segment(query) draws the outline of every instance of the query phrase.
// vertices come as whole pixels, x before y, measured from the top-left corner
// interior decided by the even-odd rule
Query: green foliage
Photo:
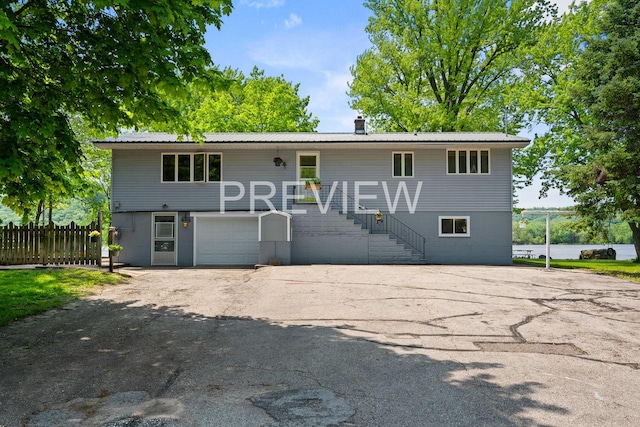
[[[619,217],[614,217],[609,220],[596,232],[584,228],[584,222],[578,217],[555,214],[551,214],[551,243],[558,244],[587,244],[591,243],[606,244],[632,244],[632,236],[628,225]],[[546,215],[528,215],[514,214],[512,218],[512,236],[514,244],[544,244],[546,239]],[[521,224],[526,225],[521,228]]]
[[[640,2],[627,0],[613,0],[606,5],[600,18],[598,34],[590,39],[577,68],[578,76],[584,83],[584,90],[578,93],[580,99],[587,107],[594,120],[592,126],[586,128],[585,147],[589,154],[579,167],[563,166],[559,175],[578,204],[578,210],[584,217],[588,225],[593,226],[605,220],[611,212],[621,213],[622,217],[630,226],[636,251],[640,259],[640,129],[638,125],[640,121]]]
[[[207,25],[220,26],[222,16],[231,13],[231,0],[163,0],[148,2],[70,0],[62,2],[45,2],[33,0],[5,2],[0,7],[0,85],[2,92],[0,99],[0,194],[4,195],[3,202],[17,211],[27,214],[35,209],[42,210],[41,200],[60,199],[75,194],[74,178],[82,175],[82,149],[71,122],[76,115],[83,117],[92,129],[115,132],[157,121],[169,123],[179,132],[190,132],[189,126],[179,110],[170,105],[166,98],[180,99],[188,82],[203,80],[212,85],[216,83],[216,73],[203,73],[212,62],[204,45],[204,34]]]
[[[51,219],[36,207],[43,208],[45,200],[21,201],[17,204],[0,197],[0,217],[4,222],[25,223],[41,219],[38,223],[44,224],[50,220],[57,224],[66,225],[73,221],[74,223],[84,225],[96,220],[99,212],[103,212],[103,223],[106,228],[110,224],[111,216],[109,202],[109,196],[111,176],[111,156],[109,151],[96,149],[91,140],[103,138],[107,136],[89,127],[81,117],[76,116],[71,118],[71,123],[75,137],[80,144],[81,150],[80,169],[78,175],[68,176],[69,182],[73,191],[72,196],[64,192],[50,193],[47,198],[51,205]],[[12,206],[16,212],[5,206]]]
[[[97,215],[92,211],[87,209],[87,201],[80,198],[70,198],[58,202],[52,211],[52,220],[54,224],[63,225],[67,225],[73,222],[79,225],[88,225],[93,221],[97,220]],[[17,225],[23,223],[19,215],[18,215],[9,208],[5,206],[0,206],[0,217],[2,220],[2,225],[7,225],[10,221]],[[103,211],[103,226],[108,229],[110,216],[105,216]],[[48,223],[48,215],[45,222]],[[108,205],[107,212],[108,213]]]
[[[370,117],[374,128],[389,131],[492,131],[503,129],[502,111],[510,105],[511,131],[516,131],[524,118],[521,109],[509,95],[509,89],[519,77],[516,67],[520,62],[522,49],[534,44],[546,17],[555,11],[545,0],[515,0],[508,2],[496,0],[369,0],[364,3],[373,13],[366,28],[373,46],[358,57],[356,65],[350,69],[354,79],[350,87],[351,107]]]
[[[531,101],[531,109],[537,109],[540,119],[551,127],[548,133],[538,138],[517,160],[516,173],[525,175],[525,181],[542,170],[546,188],[555,187],[572,196],[577,204],[575,208],[580,215],[580,227],[591,236],[602,234],[610,218],[620,216],[629,226],[636,252],[640,258],[640,123],[640,3],[633,0],[594,0],[572,8],[570,13],[551,25],[538,46],[530,52],[530,65],[526,71],[533,90],[523,97]]]
[[[190,104],[184,106],[189,123],[198,133],[213,132],[308,132],[315,131],[319,121],[307,111],[309,97],[301,98],[298,92],[299,84],[294,85],[282,77],[268,77],[255,67],[247,78],[242,72],[228,68],[222,71],[222,75],[227,83],[223,90],[215,90],[199,84],[190,85]],[[163,128],[160,124],[154,129]]]
[[[532,120],[546,124],[549,128],[543,135],[536,135],[532,144],[525,149],[514,151],[514,176],[517,188],[530,184],[535,174],[541,174],[543,178],[543,195],[552,187],[564,189],[556,174],[562,163],[575,164],[584,156],[583,142],[584,136],[583,128],[591,122],[585,106],[576,100],[576,93],[584,84],[577,79],[575,65],[587,39],[596,32],[595,18],[603,3],[609,0],[593,0],[589,3],[585,2],[578,5],[572,5],[568,13],[547,23],[543,30],[538,35],[538,43],[523,51],[521,70],[523,77],[517,86],[513,87],[513,93],[524,110],[528,111]]]
[[[0,271],[0,327],[12,321],[26,316],[43,312],[59,306],[87,294],[93,286],[105,284],[117,284],[122,276],[92,270],[70,269],[56,269],[18,270],[6,270]]]
[[[640,271],[637,264],[632,261],[606,260],[552,260],[550,262],[550,267],[554,268],[571,269],[585,269],[602,274],[617,277],[622,279],[635,281],[640,283]],[[546,266],[546,260],[542,259],[513,259],[514,264],[542,267]]]

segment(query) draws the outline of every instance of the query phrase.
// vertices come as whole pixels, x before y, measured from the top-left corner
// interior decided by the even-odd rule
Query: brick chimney
[[[356,116],[358,117],[354,120],[355,126],[355,134],[366,134],[365,125],[365,118],[364,120],[362,116]]]

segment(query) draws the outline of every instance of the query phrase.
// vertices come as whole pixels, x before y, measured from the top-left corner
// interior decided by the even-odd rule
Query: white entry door
[[[175,266],[177,258],[176,235],[177,214],[161,213],[155,213],[153,216],[152,241],[152,265],[170,265]]]
[[[258,216],[244,217],[231,217],[218,216],[214,217],[203,217],[197,218],[196,246],[196,265],[254,265],[258,263],[259,257],[258,222]]]

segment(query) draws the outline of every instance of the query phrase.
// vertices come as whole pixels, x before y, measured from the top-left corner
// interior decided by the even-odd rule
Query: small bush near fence
[[[17,226],[12,223],[0,228],[0,265],[51,264],[100,265],[101,261],[101,237],[91,238],[89,234],[95,230],[101,230],[96,221],[86,226],[80,226],[73,223],[66,226],[60,226],[52,224],[45,226],[39,226],[32,224]]]

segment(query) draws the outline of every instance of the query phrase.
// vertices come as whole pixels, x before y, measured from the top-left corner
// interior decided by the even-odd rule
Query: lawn
[[[122,280],[122,276],[117,274],[105,273],[95,270],[60,268],[45,268],[47,269],[23,270],[0,270],[0,326],[5,325],[14,320],[27,316],[43,312],[59,306],[89,293],[92,287],[107,284],[115,284]]]
[[[640,283],[640,263],[636,263],[632,261],[612,260],[557,260],[551,259],[550,266],[554,268],[573,269],[585,269],[597,272],[603,274],[617,277],[638,282]],[[514,264],[538,266],[546,267],[546,259],[518,259],[513,260]]]

